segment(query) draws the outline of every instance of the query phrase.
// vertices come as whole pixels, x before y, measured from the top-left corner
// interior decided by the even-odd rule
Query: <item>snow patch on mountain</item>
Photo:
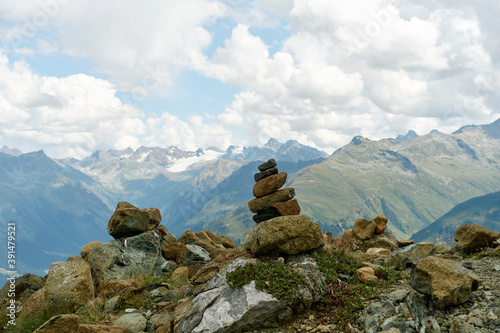
[[[174,162],[170,166],[166,168],[169,172],[177,173],[181,172],[186,171],[193,165],[199,163],[215,160],[221,157],[225,152],[220,152],[213,150],[207,150],[199,154],[186,158],[178,160]]]

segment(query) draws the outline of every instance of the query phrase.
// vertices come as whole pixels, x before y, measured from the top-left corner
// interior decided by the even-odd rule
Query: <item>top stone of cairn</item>
[[[262,164],[258,166],[259,171],[261,171],[261,172],[275,167],[277,164],[275,160],[273,159],[269,159],[267,162],[263,163]]]

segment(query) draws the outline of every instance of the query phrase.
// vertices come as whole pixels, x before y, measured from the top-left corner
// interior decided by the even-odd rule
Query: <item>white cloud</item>
[[[25,62],[9,63],[7,57],[0,55],[0,121],[1,125],[0,138],[4,144],[26,151],[44,149],[50,156],[59,157],[71,156],[76,157],[86,156],[97,149],[122,149],[130,146],[135,147],[139,146],[138,136],[144,132],[144,125],[140,118],[144,115],[141,111],[123,103],[114,95],[116,91],[109,82],[82,74],[61,78],[36,75]]]

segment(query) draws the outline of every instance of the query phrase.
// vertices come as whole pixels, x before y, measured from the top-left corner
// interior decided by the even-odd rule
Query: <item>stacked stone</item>
[[[260,172],[253,175],[256,183],[253,189],[254,200],[249,201],[248,205],[252,213],[257,213],[253,216],[254,222],[259,223],[277,217],[282,216],[299,215],[301,210],[296,199],[293,199],[296,191],[292,188],[279,189],[285,184],[287,177],[287,173],[283,172],[279,173],[275,159],[271,159],[266,162],[258,166]]]

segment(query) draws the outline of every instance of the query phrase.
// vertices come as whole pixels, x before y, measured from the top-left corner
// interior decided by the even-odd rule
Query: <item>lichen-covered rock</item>
[[[141,313],[135,312],[133,313],[127,313],[119,317],[113,324],[113,326],[119,326],[127,328],[129,333],[137,333],[146,331],[147,321]]]
[[[291,254],[295,254],[317,248],[326,244],[318,224],[311,221],[306,215],[294,215],[292,216],[281,216],[260,223],[251,228],[247,233],[245,247],[255,255],[263,255],[263,254],[276,251],[282,253]]]
[[[366,240],[372,237],[377,227],[377,223],[372,220],[371,221],[364,219],[359,219],[355,221],[352,231],[354,237],[360,240]]]
[[[136,278],[141,275],[153,275],[159,268],[158,266],[164,263],[161,253],[161,238],[155,231],[149,231],[136,236],[122,239],[113,240],[102,244],[92,250],[87,259],[92,271],[95,285],[97,286],[103,282],[111,280],[123,280]]]
[[[422,243],[413,244],[402,248],[398,249],[391,254],[387,261],[387,266],[390,266],[398,270],[404,270],[413,266],[417,264],[419,260],[420,260],[435,253],[436,251],[436,245],[434,244],[422,242]]]
[[[416,290],[428,295],[435,306],[439,308],[461,304],[469,300],[472,291],[478,290],[479,282],[478,277],[457,262],[439,257],[434,257],[430,256],[420,261],[412,271],[411,276],[411,286]]]
[[[183,266],[191,266],[197,264],[204,264],[208,263],[211,259],[209,252],[197,245],[191,244],[186,244],[183,248],[180,254],[179,263]]]
[[[82,247],[81,252],[81,256],[84,260],[87,257],[94,248],[102,244],[102,242],[98,241],[94,241],[92,242],[87,244]]]
[[[130,237],[136,235],[155,229],[161,223],[161,215],[158,209],[154,208],[144,209],[140,209],[127,202],[119,202],[115,211],[108,223],[108,232],[112,237],[116,239],[124,237]]]
[[[89,301],[94,298],[94,286],[89,265],[85,260],[78,256],[71,256],[64,262],[56,262],[51,264],[48,274],[44,290],[45,303],[44,307],[47,313],[51,314],[62,313],[69,310],[75,310]]]
[[[470,252],[476,252],[486,247],[494,247],[494,242],[500,238],[500,233],[490,230],[482,226],[473,224],[466,224],[460,226],[457,230],[454,238],[457,243],[458,247],[463,251]]]
[[[15,281],[14,298],[16,302],[16,308],[18,309],[25,304],[26,301],[38,290],[42,288],[45,284],[45,279],[41,277],[34,275],[28,273],[16,278]],[[0,311],[0,315],[3,315],[3,311],[7,312],[9,311],[7,307],[9,305],[11,298],[7,296],[12,292],[10,288],[11,286],[11,281],[8,279],[4,286],[0,291]]]

